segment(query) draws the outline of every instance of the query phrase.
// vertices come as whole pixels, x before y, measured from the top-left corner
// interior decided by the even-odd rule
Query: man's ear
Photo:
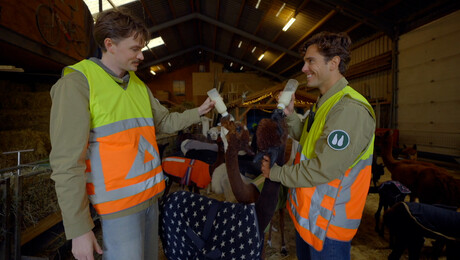
[[[105,38],[104,40],[104,44],[107,51],[107,52],[112,53],[114,52],[113,48],[115,44],[112,40],[111,38]]]
[[[341,60],[339,56],[335,56],[329,61],[330,69],[331,71],[335,70],[339,70],[338,69],[340,63],[340,59]]]

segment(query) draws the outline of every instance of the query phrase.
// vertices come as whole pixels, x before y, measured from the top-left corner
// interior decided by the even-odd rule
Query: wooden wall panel
[[[460,38],[460,10],[401,36],[399,43],[399,63],[397,113],[397,127],[400,132],[400,143],[411,144],[416,144],[420,151],[456,156],[460,156],[460,107],[460,75],[458,67],[460,60],[460,49],[458,45]]]

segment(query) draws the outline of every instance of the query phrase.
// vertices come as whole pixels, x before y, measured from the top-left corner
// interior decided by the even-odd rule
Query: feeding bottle
[[[215,107],[220,114],[224,117],[228,115],[227,108],[222,98],[218,92],[216,88],[210,89],[207,93],[211,100],[215,101]]]
[[[283,109],[288,106],[291,100],[293,92],[294,94],[299,84],[297,80],[293,79],[289,79],[278,101],[278,105],[276,106],[280,109]]]

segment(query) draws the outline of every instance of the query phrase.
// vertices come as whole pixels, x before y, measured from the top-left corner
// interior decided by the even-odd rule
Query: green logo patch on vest
[[[350,141],[350,139],[348,133],[342,130],[334,130],[328,135],[327,142],[330,147],[335,150],[343,150],[349,145]]]

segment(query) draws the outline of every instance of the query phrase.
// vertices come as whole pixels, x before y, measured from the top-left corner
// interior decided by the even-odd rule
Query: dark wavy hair
[[[96,42],[103,52],[107,51],[104,44],[104,40],[108,38],[112,39],[116,44],[120,41],[133,35],[136,40],[139,36],[147,44],[150,39],[149,36],[149,32],[145,25],[143,21],[136,17],[132,15],[125,9],[120,9],[116,10],[112,9],[100,13],[97,17],[96,22],[94,28],[93,35]]]
[[[350,54],[351,39],[345,32],[339,33],[335,33],[324,31],[313,36],[302,45],[300,52],[304,55],[308,47],[316,44],[321,55],[325,57],[326,62],[330,61],[334,56],[339,56],[340,58],[339,70],[342,75],[344,75],[347,69],[349,63],[351,59]]]

